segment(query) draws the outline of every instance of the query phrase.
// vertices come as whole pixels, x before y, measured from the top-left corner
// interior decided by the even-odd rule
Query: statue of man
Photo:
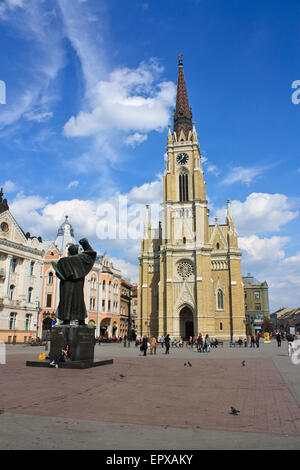
[[[70,321],[74,320],[78,320],[80,325],[84,325],[87,314],[83,292],[85,276],[90,272],[95,262],[97,254],[90,245],[87,239],[83,238],[79,242],[84,251],[78,255],[78,245],[70,245],[68,249],[68,256],[62,258],[56,263],[51,263],[56,273],[56,275],[60,280],[60,299],[56,314],[59,320],[62,320],[64,325],[70,324]]]

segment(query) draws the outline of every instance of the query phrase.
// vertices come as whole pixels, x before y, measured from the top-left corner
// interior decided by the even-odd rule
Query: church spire
[[[175,112],[174,113],[174,132],[176,132],[177,138],[178,140],[180,135],[181,131],[183,131],[187,141],[189,131],[192,131],[193,126],[192,123],[192,113],[189,105],[186,87],[184,75],[182,58],[182,54],[179,55],[178,76],[177,91]]]

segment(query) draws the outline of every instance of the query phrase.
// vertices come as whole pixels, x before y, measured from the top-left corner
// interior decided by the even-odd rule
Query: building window
[[[13,300],[14,298],[15,287],[14,285],[10,285],[9,290],[9,300]]]
[[[53,272],[49,272],[48,277],[48,284],[52,285],[53,283]]]
[[[47,308],[51,308],[52,304],[52,294],[47,294],[46,306]]]
[[[12,258],[11,263],[11,272],[14,273],[16,272],[17,260],[16,258]]]
[[[102,300],[102,310],[105,311],[105,300]]]
[[[254,294],[255,298],[259,299],[260,297],[260,292],[259,291],[255,291]]]
[[[30,303],[32,302],[32,295],[33,289],[31,286],[28,290],[27,302]]]
[[[256,310],[259,311],[261,310],[261,304],[256,304],[255,307]]]
[[[10,313],[9,322],[9,330],[15,330],[16,324],[16,318],[17,314],[15,313]]]
[[[103,280],[102,287],[103,287],[103,291],[105,291],[105,280]]]
[[[30,314],[26,314],[25,317],[25,330],[27,331],[31,329],[31,327],[32,315]]]
[[[30,264],[30,275],[32,276],[34,272],[34,264],[36,264],[32,261]]]
[[[184,202],[189,200],[188,187],[188,174],[186,173],[184,173],[179,175],[179,197],[180,201]]]
[[[219,289],[217,293],[217,300],[218,308],[219,310],[223,310],[224,308],[224,295],[221,289]]]
[[[108,304],[108,312],[112,311],[111,310],[111,302],[109,299]]]
[[[90,298],[90,308],[91,310],[95,310],[96,300],[96,298]]]
[[[224,330],[223,329],[223,325],[221,321],[220,323],[220,331]]]
[[[217,242],[216,247],[219,251],[220,247],[220,244],[218,243]]]

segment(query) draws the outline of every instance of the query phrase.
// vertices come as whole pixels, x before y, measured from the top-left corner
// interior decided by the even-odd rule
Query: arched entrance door
[[[180,335],[183,339],[187,340],[191,337],[190,336],[194,337],[194,329],[193,314],[192,310],[188,307],[184,307],[180,312]]]

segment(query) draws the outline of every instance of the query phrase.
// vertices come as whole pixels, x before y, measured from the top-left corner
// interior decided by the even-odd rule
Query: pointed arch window
[[[53,272],[49,272],[48,277],[48,284],[51,285],[53,284]]]
[[[224,295],[222,290],[220,288],[217,292],[217,302],[218,310],[223,310],[224,308]]]
[[[189,194],[188,187],[189,189],[188,182],[189,184],[188,178],[189,180],[188,173],[180,173],[179,176],[179,198],[181,202],[188,201],[189,199]]]

